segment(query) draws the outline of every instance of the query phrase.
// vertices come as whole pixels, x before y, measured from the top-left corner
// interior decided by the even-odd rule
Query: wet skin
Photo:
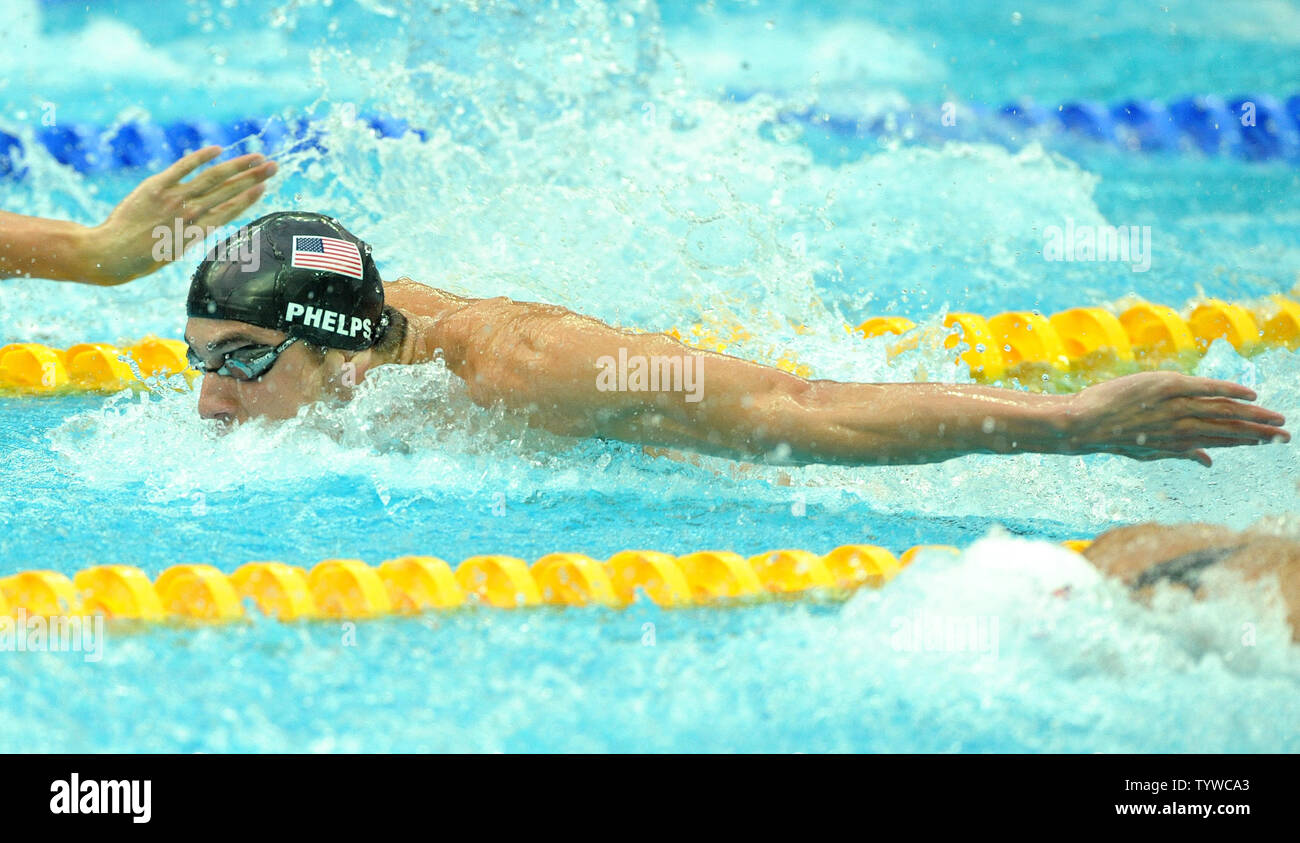
[[[780,464],[894,464],[935,462],[970,453],[1115,453],[1142,460],[1180,458],[1211,465],[1206,449],[1290,441],[1281,414],[1253,405],[1255,392],[1238,384],[1165,372],[1141,373],[1099,384],[1073,395],[1049,395],[962,384],[876,384],[807,380],[771,367],[685,346],[668,335],[628,332],[559,307],[508,300],[464,298],[405,279],[385,284],[386,301],[405,315],[410,323],[400,347],[389,351],[315,351],[295,342],[264,377],[248,383],[206,373],[198,406],[204,417],[239,422],[255,416],[290,418],[301,405],[332,396],[346,397],[349,382],[359,383],[374,365],[421,363],[438,357],[466,383],[470,397],[481,406],[501,405],[526,414],[530,424],[562,435],[603,437],[732,458]],[[678,391],[602,391],[597,385],[598,359],[621,353],[648,357],[694,357],[704,375],[703,400],[692,402]],[[287,337],[282,332],[231,321],[191,318],[185,339],[209,365],[219,364],[222,353],[247,344],[276,345]]]

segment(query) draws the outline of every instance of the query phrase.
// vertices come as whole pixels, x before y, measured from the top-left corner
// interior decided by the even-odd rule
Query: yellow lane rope
[[[546,606],[599,606],[622,609],[644,598],[663,608],[751,603],[811,591],[842,597],[861,587],[881,587],[923,554],[958,554],[960,549],[945,545],[917,545],[897,556],[883,547],[847,544],[822,555],[803,550],[773,550],[747,558],[731,551],[697,551],[678,557],[654,551],[626,550],[601,562],[579,553],[551,553],[531,563],[504,555],[474,555],[454,567],[437,557],[409,556],[391,559],[374,568],[356,559],[326,559],[309,570],[277,562],[249,562],[228,575],[208,564],[180,564],[165,569],[153,583],[141,569],[124,565],[98,565],[69,576],[49,570],[26,571],[0,579],[0,617],[93,615],[153,622],[176,620],[219,622],[245,619],[250,608],[264,616],[284,621],[319,619],[356,619],[454,609],[476,605],[506,609]],[[1083,539],[1064,542],[1065,547],[1080,553],[1092,542]]]

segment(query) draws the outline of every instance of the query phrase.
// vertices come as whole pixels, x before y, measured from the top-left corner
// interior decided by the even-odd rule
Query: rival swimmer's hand
[[[1246,403],[1257,398],[1255,391],[1235,383],[1168,372],[1148,372],[1123,377],[1089,387],[1073,397],[1068,410],[1067,435],[1068,453],[1110,452],[1141,460],[1172,458],[1192,459],[1210,467],[1212,460],[1204,449],[1289,441],[1291,436],[1281,427],[1286,421],[1281,414]]]
[[[182,222],[182,230],[187,226],[219,227],[238,217],[260,197],[266,188],[264,182],[276,172],[278,165],[259,154],[244,155],[210,168],[187,182],[181,181],[196,169],[218,157],[223,149],[218,146],[209,146],[180,158],[165,170],[142,181],[111,213],[104,223],[90,230],[88,240],[91,254],[86,256],[88,281],[103,285],[121,284],[154,271],[166,262],[153,257],[157,240],[153,232],[160,226],[174,232],[178,218]],[[192,239],[184,234],[182,244],[174,244],[168,259],[177,260],[182,257],[181,251]]]

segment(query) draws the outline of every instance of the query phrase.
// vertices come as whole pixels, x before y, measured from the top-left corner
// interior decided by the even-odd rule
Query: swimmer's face
[[[344,353],[331,350],[323,354],[299,341],[291,344],[281,353],[267,372],[258,378],[247,380],[206,372],[203,376],[198,407],[202,418],[239,423],[254,417],[285,419],[295,416],[299,408],[331,394],[335,379],[330,373],[339,371]],[[189,318],[184,337],[192,350],[210,370],[220,367],[228,353],[252,347],[277,347],[288,338],[283,332],[236,321]]]

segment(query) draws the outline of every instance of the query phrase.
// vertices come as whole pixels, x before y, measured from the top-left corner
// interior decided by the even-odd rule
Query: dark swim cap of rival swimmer
[[[344,350],[360,350],[373,346],[383,332],[384,289],[369,246],[332,218],[309,212],[276,212],[255,220],[209,252],[192,276],[187,302],[187,316],[240,321],[285,332],[315,345]]]

